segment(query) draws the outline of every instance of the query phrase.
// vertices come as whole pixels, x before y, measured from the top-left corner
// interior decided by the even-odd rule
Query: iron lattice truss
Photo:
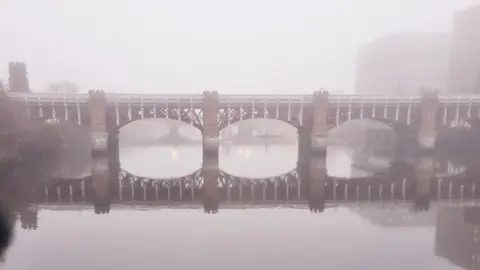
[[[340,125],[351,120],[360,119],[371,119],[390,122],[392,121],[417,128],[420,126],[421,116],[421,108],[419,104],[387,104],[331,104],[329,108],[327,118],[329,127],[332,128]]]
[[[119,183],[125,186],[140,183],[141,187],[151,185],[152,187],[165,188],[202,189],[205,182],[205,180],[201,169],[191,174],[181,177],[176,178],[160,179],[135,176],[124,170],[119,173]],[[280,183],[289,187],[297,187],[300,183],[300,179],[297,168],[281,175],[271,177],[261,178],[238,177],[219,170],[217,175],[218,187],[222,189],[229,187],[231,188],[243,186],[265,186],[274,185]]]
[[[286,122],[296,127],[304,125],[310,115],[311,107],[307,107],[302,104],[293,106],[291,104],[287,105],[283,104],[254,104],[238,104],[221,107],[218,112],[218,126],[220,130],[230,125],[243,120],[252,119],[274,119]]]
[[[162,119],[170,119],[179,121],[190,124],[199,129],[202,130],[203,126],[203,109],[197,107],[179,104],[176,106],[170,106],[163,104],[146,104],[142,105],[128,104],[116,104],[108,108],[107,121],[109,127],[116,126],[121,127],[131,122],[142,119],[153,119],[157,118]]]

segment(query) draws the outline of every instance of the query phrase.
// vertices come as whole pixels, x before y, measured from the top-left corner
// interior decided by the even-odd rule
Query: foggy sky
[[[376,38],[401,31],[443,32],[452,30],[453,11],[476,4],[480,4],[480,0],[361,0],[328,1],[324,0],[250,0],[236,1],[214,0],[170,0],[101,0],[0,0],[0,79],[7,83],[9,61],[23,61],[27,63],[31,88],[35,91],[43,90],[49,82],[69,80],[77,83],[83,91],[90,89],[103,89],[109,92],[138,93],[199,93],[204,89],[217,90],[223,93],[309,93],[320,88],[347,93],[353,93],[355,57],[357,47]]]

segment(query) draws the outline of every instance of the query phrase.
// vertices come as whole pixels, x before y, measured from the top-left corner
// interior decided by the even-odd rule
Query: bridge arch
[[[243,122],[247,121],[262,120],[276,122],[281,122],[286,124],[297,129],[301,127],[302,126],[297,119],[288,121],[290,120],[271,118],[246,118],[246,119],[239,120],[241,119],[236,119],[235,121],[227,122],[223,120],[225,119],[220,119],[218,125],[220,130],[227,128],[232,125],[236,125]]]
[[[417,140],[417,130],[413,127],[403,122],[389,118],[364,118],[362,119],[356,119],[347,121],[334,128],[329,131],[328,142],[331,144],[339,143],[339,140],[345,140],[347,143],[362,140],[366,148],[370,148],[374,146],[379,146],[379,142],[385,144],[381,147],[393,147],[392,149],[394,153],[402,153],[408,150],[415,149],[418,147]],[[349,129],[348,133],[345,128]]]
[[[282,120],[274,119],[244,119],[223,127],[220,131],[220,139],[246,139],[258,138],[269,139],[278,139],[294,141],[298,141],[298,128],[291,123]]]
[[[380,117],[365,117],[363,118],[357,118],[349,120],[343,122],[338,125],[336,125],[332,128],[338,127],[347,123],[354,121],[358,122],[363,120],[379,122],[384,124],[392,128],[395,133],[399,132],[406,133],[416,134],[418,131],[414,126],[410,125],[403,121],[390,118]]]
[[[178,120],[172,119],[156,119],[151,118],[147,119],[141,119],[124,123],[123,125],[115,126],[110,130],[109,135],[117,136],[119,141],[127,140],[134,143],[143,140],[152,143],[161,144],[161,142],[167,140],[169,144],[175,145],[180,144],[192,144],[201,142],[202,138],[201,131],[194,127],[194,126]],[[136,138],[134,139],[127,139],[129,138]]]
[[[151,108],[143,106],[135,106],[132,105],[128,106],[120,106],[114,107],[110,106],[106,108],[107,120],[107,125],[109,130],[119,129],[127,125],[132,122],[145,119],[152,119],[176,121],[191,125],[201,131],[203,130],[201,110],[196,109],[190,110],[172,110],[167,109],[161,110],[158,108],[153,107]]]

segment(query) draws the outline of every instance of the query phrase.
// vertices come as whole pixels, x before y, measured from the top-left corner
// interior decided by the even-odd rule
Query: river
[[[118,270],[151,269],[303,269],[440,269],[478,269],[480,258],[480,247],[478,243],[480,228],[480,211],[472,184],[459,179],[461,184],[446,184],[441,189],[454,194],[447,194],[445,198],[435,198],[437,188],[431,188],[432,198],[427,208],[420,210],[413,207],[411,200],[392,196],[401,190],[401,183],[386,186],[378,199],[355,199],[355,191],[349,191],[352,200],[346,198],[333,200],[319,214],[308,210],[310,202],[287,198],[268,204],[220,203],[220,209],[216,215],[207,215],[194,200],[174,205],[112,201],[108,214],[100,215],[93,210],[92,204],[65,200],[54,202],[20,203],[13,242],[6,254],[3,269],[12,270],[46,269],[55,270],[113,269]],[[268,142],[251,144],[222,143],[219,153],[219,169],[227,174],[245,179],[250,178],[263,179],[285,174],[299,167],[296,143],[277,145]],[[202,168],[202,145],[124,146],[120,148],[121,169],[135,176],[152,179],[182,178]],[[329,146],[325,160],[326,172],[329,178],[349,180],[353,184],[361,178],[373,177],[390,168],[377,161],[376,172],[355,163],[355,151],[347,147]],[[91,162],[87,152],[79,151],[73,156],[66,154],[56,170],[57,175],[80,180],[91,174]],[[451,162],[436,171],[436,175],[445,175],[444,181],[466,169]],[[326,181],[325,194],[331,182]],[[33,220],[36,225],[25,225]],[[310,185],[311,190],[320,188]],[[387,191],[397,189],[389,195]],[[409,185],[403,192],[409,192]]]

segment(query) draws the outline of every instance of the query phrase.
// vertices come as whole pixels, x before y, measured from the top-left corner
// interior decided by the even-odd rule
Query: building
[[[451,59],[450,82],[450,91],[454,93],[480,93],[480,30],[477,29],[480,24],[480,5],[455,13],[454,28],[452,40]]]
[[[479,224],[480,208],[476,207],[467,207],[463,208],[457,207],[448,207],[440,210],[438,214],[437,219],[435,238],[435,255],[447,259],[451,263],[464,269],[480,269],[480,228]]]
[[[9,65],[9,89],[7,89],[11,92],[30,92],[29,81],[28,81],[26,64],[21,62],[10,62]]]
[[[358,52],[356,64],[356,79],[355,92],[359,94],[381,94],[385,95],[392,94],[417,94],[420,88],[425,87],[445,91],[448,85],[450,66],[451,35],[447,33],[398,33],[378,39],[370,43],[361,46]]]

